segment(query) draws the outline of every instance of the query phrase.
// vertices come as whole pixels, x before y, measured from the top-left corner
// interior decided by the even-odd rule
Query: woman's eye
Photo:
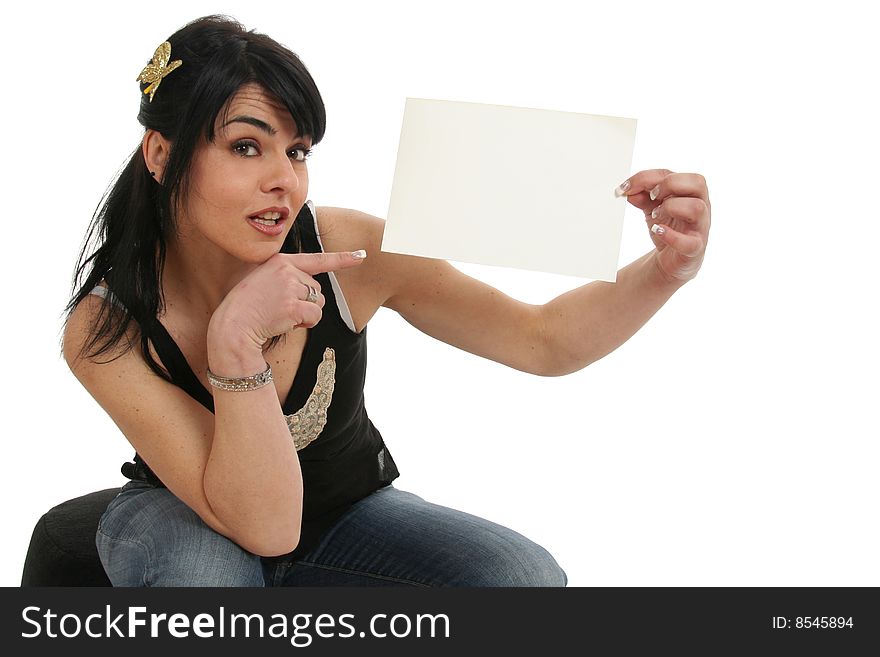
[[[255,144],[251,142],[238,142],[233,145],[233,151],[243,157],[250,157],[258,154],[258,150]]]
[[[291,155],[295,161],[302,162],[306,160],[306,158],[310,156],[313,150],[309,148],[296,148],[291,151]]]

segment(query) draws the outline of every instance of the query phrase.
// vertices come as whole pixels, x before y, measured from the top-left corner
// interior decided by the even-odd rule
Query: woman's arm
[[[64,335],[64,355],[71,369],[168,489],[197,513],[211,527],[254,554],[272,557],[292,551],[299,541],[302,511],[302,484],[299,461],[273,384],[242,393],[213,389],[215,411],[213,415],[176,386],[158,377],[149,369],[138,351],[130,350],[109,361],[84,359],[81,353],[100,308],[100,300],[88,296],[72,313]],[[250,376],[266,369],[261,346],[272,336],[285,332],[294,326],[313,326],[321,318],[322,294],[316,303],[302,301],[307,283],[319,290],[321,285],[307,274],[361,264],[349,254],[279,254],[259,267],[233,289],[213,315],[207,337],[209,368],[217,375],[233,378]]]
[[[392,308],[419,330],[451,345],[520,370],[544,376],[557,376],[576,371],[599,359],[625,342],[687,281],[697,274],[704,254],[710,222],[710,209],[705,179],[698,174],[675,174],[666,170],[647,170],[632,176],[625,191],[628,201],[643,211],[656,249],[619,271],[616,283],[594,282],[568,292],[541,306],[518,301],[460,272],[445,261],[383,252],[379,251],[384,222],[366,214],[336,209],[323,209],[332,223],[344,221],[348,231],[369,247],[371,259],[356,276],[369,275],[370,289],[377,290],[375,304]]]
[[[82,356],[81,352],[102,302],[91,296],[83,300],[71,314],[64,333],[64,356],[75,376],[113,420],[131,444],[170,491],[196,512],[207,525],[254,554],[272,556],[289,552],[298,543],[301,485],[290,485],[291,471],[299,476],[298,459],[288,453],[292,442],[283,420],[274,385],[246,393],[233,393],[247,398],[236,408],[217,398],[217,418],[178,387],[160,378],[148,367],[137,349],[132,349],[110,360],[101,358],[99,363]],[[224,495],[209,494],[205,479],[209,461],[247,464],[234,472],[228,471],[226,485],[240,494],[232,505]],[[223,437],[216,439],[215,432],[223,433],[234,423],[247,426],[247,432],[240,435],[239,440],[251,439],[248,448],[236,458],[226,447],[231,441]],[[250,482],[256,472],[260,474],[258,484],[243,493],[242,481]],[[287,472],[277,470],[280,463],[285,464]],[[279,499],[282,491],[287,501]]]
[[[542,306],[544,326],[545,358],[544,372],[550,375],[563,375],[577,371],[600,359],[624,343],[644,325],[685,282],[667,280],[659,269],[656,260],[656,251],[652,251],[620,270],[615,283],[596,281],[568,292]]]
[[[404,285],[384,304],[396,311],[416,328],[444,342],[519,370],[543,376],[559,376],[577,371],[608,354],[626,341],[660,308],[684,282],[666,280],[656,265],[656,252],[651,252],[619,271],[616,283],[596,281],[570,291],[543,305],[531,305],[515,300],[494,288],[467,276],[443,261],[419,258],[407,266],[410,285]]]
[[[298,542],[301,524],[303,487],[299,461],[274,385],[266,385],[256,390],[241,392],[211,388],[214,401],[214,424],[211,448],[204,466],[203,483],[205,495],[215,513],[226,521],[233,530],[240,534],[251,533],[264,536],[266,557],[293,551]],[[267,366],[261,348],[226,322],[212,320],[207,339],[209,369],[220,376],[234,378],[251,376],[263,371]]]

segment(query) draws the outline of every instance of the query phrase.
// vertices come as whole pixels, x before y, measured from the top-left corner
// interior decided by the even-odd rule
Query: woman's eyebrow
[[[224,128],[233,123],[243,123],[251,125],[263,131],[273,137],[277,132],[272,126],[265,122],[252,116],[244,115],[238,115],[225,122],[222,127]]]
[[[256,127],[271,136],[277,135],[277,130],[264,121],[248,115],[237,115],[224,123],[221,127],[222,130],[229,125],[236,122],[243,123]],[[295,131],[295,138],[299,139],[300,135]]]

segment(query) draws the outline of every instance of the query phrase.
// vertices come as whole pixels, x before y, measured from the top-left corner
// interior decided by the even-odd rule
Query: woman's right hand
[[[360,250],[361,258],[350,252],[285,254],[276,254],[255,269],[233,288],[213,314],[209,327],[209,336],[219,333],[227,339],[244,339],[244,343],[261,349],[274,336],[283,334],[297,327],[311,328],[320,321],[325,300],[320,284],[312,277],[316,274],[356,266],[362,263],[366,254]],[[307,301],[310,286],[318,292],[317,302]]]

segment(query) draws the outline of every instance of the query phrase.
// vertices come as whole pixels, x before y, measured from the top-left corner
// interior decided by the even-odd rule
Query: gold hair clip
[[[150,83],[144,90],[144,94],[149,94],[151,103],[155,93],[164,77],[183,64],[181,60],[176,60],[169,63],[171,52],[171,44],[166,41],[161,44],[156,50],[151,63],[144,67],[137,79],[138,82]]]

